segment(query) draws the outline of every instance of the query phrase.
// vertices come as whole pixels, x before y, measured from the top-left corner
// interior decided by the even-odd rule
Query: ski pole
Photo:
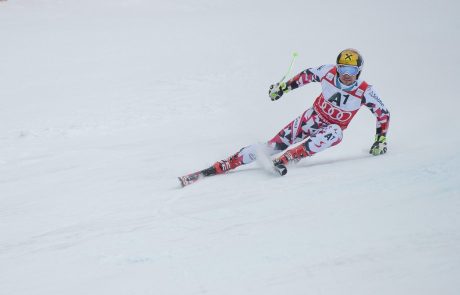
[[[284,81],[285,78],[290,74],[293,64],[295,60],[298,55],[298,53],[297,52],[293,52],[292,57],[292,59],[289,67],[287,72],[278,83],[278,84]]]

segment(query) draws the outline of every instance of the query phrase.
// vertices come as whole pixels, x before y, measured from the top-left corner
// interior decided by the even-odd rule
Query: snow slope
[[[457,1],[316,1],[196,1],[98,0],[64,1],[54,0],[0,1],[0,294],[388,294],[458,294],[460,271],[460,171],[457,81],[460,19],[456,15],[460,7]],[[342,144],[295,165],[284,178],[267,174],[255,164],[180,189],[175,177],[206,167],[251,143],[265,141],[312,103],[320,85],[307,85],[272,103],[267,96],[268,85],[282,77],[294,50],[300,53],[294,72],[334,61],[339,50],[349,47],[359,48],[366,60],[363,77],[376,87],[392,115],[389,137],[389,152],[380,158],[367,155],[375,130],[374,117],[364,108],[346,131]]]

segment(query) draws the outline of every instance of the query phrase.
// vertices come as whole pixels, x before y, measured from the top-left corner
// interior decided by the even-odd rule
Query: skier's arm
[[[376,118],[376,130],[375,141],[370,150],[370,154],[377,155],[385,153],[387,150],[386,135],[389,127],[390,115],[390,111],[386,108],[373,87],[369,86],[365,92],[362,103],[373,113]]]
[[[315,68],[308,68],[296,75],[292,78],[286,82],[278,83],[271,85],[269,91],[269,95],[272,100],[276,100],[280,98],[284,94],[290,91],[310,83],[313,82],[319,82],[324,75],[334,66],[332,65],[325,65]]]
[[[377,120],[376,123],[376,135],[382,135],[386,136],[389,126],[390,117],[390,113],[381,100],[373,87],[369,86],[366,90],[364,94],[363,102],[362,103],[373,113]]]
[[[310,83],[313,82],[319,82],[321,78],[318,75],[318,69],[316,68],[308,68],[298,74],[285,83],[289,89],[289,90],[293,90],[300,87]]]

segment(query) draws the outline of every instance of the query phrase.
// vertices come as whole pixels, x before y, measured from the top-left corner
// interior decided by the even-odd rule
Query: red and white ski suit
[[[314,102],[313,106],[305,111],[277,133],[275,137],[268,141],[266,145],[268,154],[272,155],[285,150],[290,146],[306,139],[305,145],[307,157],[340,143],[343,137],[343,132],[361,107],[365,105],[376,117],[376,134],[386,135],[389,124],[390,114],[372,86],[360,79],[349,86],[343,85],[338,78],[336,65],[324,65],[316,68],[309,68],[301,72],[286,83],[289,91],[313,82],[321,82],[322,92]],[[225,161],[229,164],[229,169],[233,169],[240,164],[247,164],[255,160],[258,145],[249,145]]]

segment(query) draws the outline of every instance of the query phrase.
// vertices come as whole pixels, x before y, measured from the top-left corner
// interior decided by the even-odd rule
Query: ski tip
[[[184,177],[178,177],[179,182],[182,188],[185,187],[186,184],[184,183],[183,178]]]
[[[196,182],[197,181],[202,177],[201,172],[196,172],[191,174],[179,177],[178,178],[180,183],[182,187],[184,187]]]

